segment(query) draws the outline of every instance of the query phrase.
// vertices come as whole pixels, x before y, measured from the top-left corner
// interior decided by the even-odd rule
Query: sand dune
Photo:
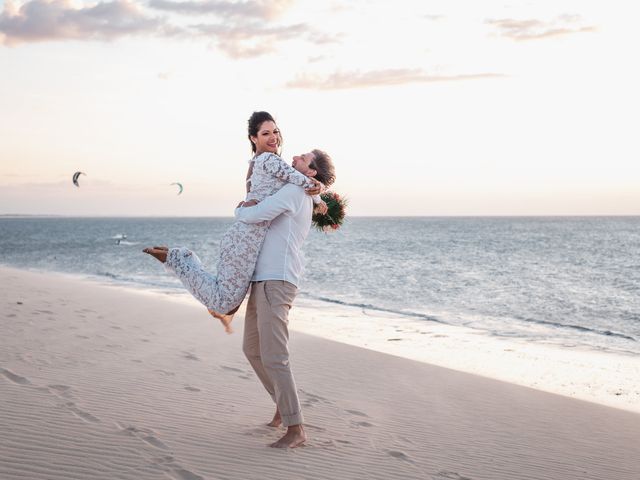
[[[228,336],[200,307],[176,303],[160,296],[54,275],[0,268],[1,339],[0,344],[0,478],[5,479],[288,479],[428,479],[439,480],[554,479],[640,479],[640,415],[297,333],[292,334],[293,365],[306,417],[309,440],[305,447],[288,451],[267,448],[283,431],[265,426],[275,408],[241,353],[241,317],[235,320],[236,335]]]

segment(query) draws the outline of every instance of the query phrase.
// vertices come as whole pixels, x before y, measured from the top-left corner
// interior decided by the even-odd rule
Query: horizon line
[[[612,217],[629,218],[640,217],[640,213],[636,214],[572,214],[481,214],[431,215],[350,215],[346,218],[585,218]],[[0,219],[3,218],[159,218],[207,218],[234,219],[234,216],[210,215],[122,215],[108,214],[102,215],[90,214],[86,215],[48,214],[0,214]]]

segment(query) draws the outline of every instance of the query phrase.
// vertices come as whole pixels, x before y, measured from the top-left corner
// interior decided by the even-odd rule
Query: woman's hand
[[[248,201],[241,201],[236,208],[245,207],[249,207],[257,205],[260,202],[256,200],[250,200]]]
[[[309,196],[317,195],[323,192],[324,188],[324,185],[320,182],[314,178],[310,177],[308,178],[314,183],[314,187],[309,188],[305,189],[305,191]]]
[[[324,215],[328,212],[328,208],[327,204],[323,201],[322,201],[314,206],[314,213]]]

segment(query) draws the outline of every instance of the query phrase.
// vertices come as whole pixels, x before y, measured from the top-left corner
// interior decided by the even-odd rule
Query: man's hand
[[[257,205],[260,202],[256,200],[250,200],[248,201],[241,201],[236,208],[245,207],[249,207]]]
[[[324,215],[328,212],[328,208],[327,204],[323,201],[321,201],[321,202],[314,206],[314,213]]]
[[[324,188],[324,185],[320,182],[314,178],[309,177],[311,178],[309,179],[314,183],[314,187],[309,188],[305,189],[305,191],[309,196],[317,195],[323,192]]]

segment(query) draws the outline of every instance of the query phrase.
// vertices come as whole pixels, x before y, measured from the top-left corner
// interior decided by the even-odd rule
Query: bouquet
[[[313,214],[312,219],[313,224],[317,229],[326,233],[337,230],[343,224],[346,213],[347,200],[341,197],[336,193],[331,191],[327,191],[319,196],[326,204],[328,209],[326,214],[316,213]]]

